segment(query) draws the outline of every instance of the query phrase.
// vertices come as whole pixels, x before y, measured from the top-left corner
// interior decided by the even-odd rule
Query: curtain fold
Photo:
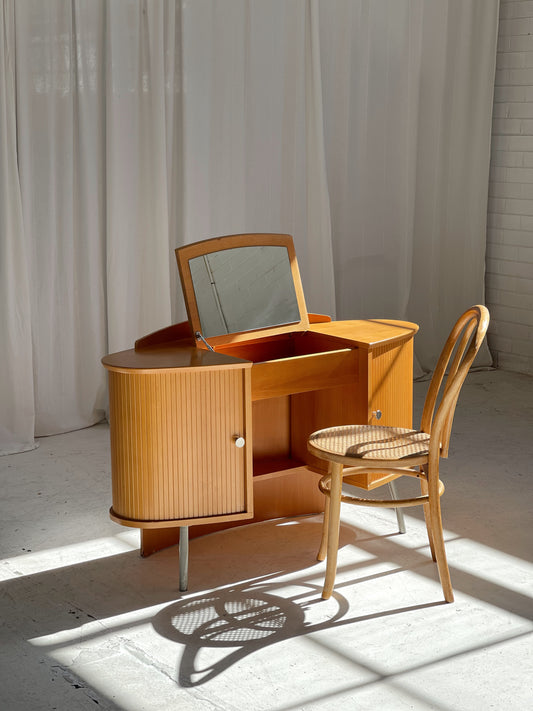
[[[90,8],[82,2],[68,3],[52,0],[46,3],[16,3],[17,141],[25,237],[28,247],[31,309],[24,315],[31,325],[36,435],[46,435],[93,424],[103,417],[104,382],[98,361],[105,344],[103,260],[104,248],[105,183],[102,179],[104,126],[101,113],[104,105],[100,59],[101,54],[102,2]]]
[[[106,266],[108,351],[113,352],[131,347],[135,339],[153,330],[170,324],[172,316],[171,267],[176,271],[173,250],[178,240],[180,175],[177,163],[180,151],[181,83],[180,68],[181,12],[179,3],[168,2],[106,2],[106,91],[105,95],[106,139],[105,149],[106,203]]]
[[[388,317],[412,320],[421,324],[415,347],[423,367],[430,370],[452,322],[460,312],[483,297],[485,223],[498,0],[291,0],[194,0],[56,0],[19,2],[2,0],[0,51],[0,329],[0,453],[18,452],[33,446],[33,437],[91,425],[105,416],[107,380],[99,359],[107,352],[130,348],[137,337],[185,318],[173,250],[184,243],[237,232],[285,232],[294,235],[308,309],[342,318]]]
[[[357,318],[376,317],[405,318],[412,273],[415,165],[418,130],[416,107],[419,99],[419,79],[421,70],[420,25],[421,3],[359,0],[333,0],[332,4],[320,3],[320,35],[323,60],[324,110],[328,183],[331,199],[332,228],[336,281],[337,313],[338,318]]]
[[[0,17],[0,359],[1,366],[0,385],[0,454],[8,454],[34,448],[34,424],[35,420],[33,378],[32,335],[30,324],[31,305],[27,247],[24,230],[22,204],[17,162],[15,74],[15,9],[14,0],[4,0]]]

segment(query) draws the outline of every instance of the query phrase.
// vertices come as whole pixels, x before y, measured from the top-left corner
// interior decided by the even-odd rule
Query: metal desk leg
[[[179,541],[179,590],[182,592],[187,591],[188,587],[188,565],[189,543],[189,531],[188,526],[180,526]]]
[[[401,508],[396,508],[395,511],[396,513],[399,530],[402,534],[406,532],[405,521],[403,512]],[[398,498],[396,489],[395,485],[392,480],[388,485],[391,496],[391,498],[396,499]]]

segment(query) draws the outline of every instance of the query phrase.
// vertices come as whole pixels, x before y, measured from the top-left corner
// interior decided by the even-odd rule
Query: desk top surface
[[[357,320],[335,321],[313,324],[309,330],[319,333],[345,339],[358,347],[367,348],[413,337],[418,332],[418,325],[410,322],[384,319],[368,319],[364,320]]]
[[[197,347],[191,338],[151,344],[141,348],[131,349],[107,355],[101,361],[108,370],[119,371],[189,368],[233,368],[252,367],[252,362],[221,353],[213,352]],[[382,319],[331,321],[312,324],[308,331],[339,339],[339,347],[370,349],[377,346],[389,344],[412,338],[418,330],[418,326],[410,322]],[[252,332],[249,340],[253,340]]]
[[[237,368],[241,367],[252,366],[251,362],[223,354],[197,348],[191,345],[175,343],[152,346],[137,350],[131,349],[107,355],[102,360],[103,365],[110,370],[141,370],[214,367]]]

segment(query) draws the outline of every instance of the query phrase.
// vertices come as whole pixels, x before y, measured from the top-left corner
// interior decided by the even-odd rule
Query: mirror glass
[[[283,246],[265,245],[240,247],[213,252],[188,260],[201,324],[202,335],[207,338],[222,335],[300,322],[300,315],[287,248]]]

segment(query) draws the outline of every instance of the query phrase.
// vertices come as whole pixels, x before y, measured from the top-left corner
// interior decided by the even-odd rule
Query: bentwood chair
[[[454,413],[461,387],[484,338],[489,322],[489,311],[483,306],[477,305],[466,311],[457,321],[446,342],[436,367],[427,393],[419,430],[375,425],[352,425],[332,427],[315,432],[309,438],[308,449],[315,456],[329,462],[328,474],[322,477],[319,484],[321,490],[326,496],[322,538],[317,558],[322,561],[327,556],[326,574],[322,597],[327,600],[332,594],[336,574],[341,502],[374,507],[400,508],[418,505],[423,506],[432,558],[437,564],[445,600],[452,603],[454,599],[444,544],[441,515],[440,498],[445,488],[439,478],[439,462],[441,457],[447,457]],[[420,480],[421,494],[410,498],[391,500],[366,499],[344,494],[342,490],[343,480],[350,484],[350,477],[366,471],[379,472],[385,483],[402,476],[416,477]]]

